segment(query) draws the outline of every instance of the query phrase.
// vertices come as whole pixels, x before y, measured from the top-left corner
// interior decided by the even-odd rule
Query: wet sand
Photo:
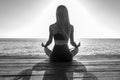
[[[72,80],[120,80],[120,59],[119,55],[93,55],[79,56],[77,55],[72,63],[54,63],[49,62],[48,57],[44,56],[0,56],[0,80],[36,80],[67,80],[65,79]]]

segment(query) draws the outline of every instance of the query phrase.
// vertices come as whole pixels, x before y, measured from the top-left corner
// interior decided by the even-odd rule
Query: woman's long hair
[[[64,29],[67,34],[68,34],[69,30],[69,26],[70,24],[68,12],[67,8],[63,5],[61,5],[57,7],[56,16],[56,23],[59,28],[60,29]]]
[[[58,6],[56,13],[57,23],[59,24],[66,25],[70,24],[69,19],[68,11],[67,8],[63,5],[59,5],[61,6]]]

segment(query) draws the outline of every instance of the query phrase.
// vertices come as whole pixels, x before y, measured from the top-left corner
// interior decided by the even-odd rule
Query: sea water
[[[42,41],[44,43],[46,43],[46,39],[14,39],[6,38],[4,39],[0,39],[0,56],[15,56],[30,55],[45,55],[43,47],[41,45]],[[120,39],[79,39],[81,40],[77,41],[81,43],[81,46],[79,48],[79,53],[76,55],[91,55],[104,54],[108,55],[115,54],[117,55],[120,54]],[[52,49],[54,45],[53,45],[54,43],[48,48]],[[74,47],[69,47],[72,48]]]

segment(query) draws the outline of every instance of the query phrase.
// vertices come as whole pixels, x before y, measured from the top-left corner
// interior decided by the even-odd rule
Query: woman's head
[[[70,24],[69,19],[68,12],[67,8],[63,5],[61,5],[57,7],[56,16],[58,25],[59,24],[68,24],[66,25]]]

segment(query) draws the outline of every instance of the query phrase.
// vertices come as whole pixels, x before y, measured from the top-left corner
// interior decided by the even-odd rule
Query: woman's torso
[[[51,31],[52,30],[53,37],[54,35],[54,40],[56,45],[62,45],[63,43],[63,45],[68,43],[69,38],[70,36],[71,30],[71,26],[69,25],[70,26],[59,25],[62,27],[59,28],[57,24],[53,24],[52,27]],[[61,30],[61,28],[62,28],[62,29]]]
[[[71,32],[70,31],[63,33],[61,33],[63,32],[59,30],[55,24],[52,29],[52,33],[54,37],[55,45],[53,49],[53,51],[50,58],[51,58],[52,61],[62,62],[71,61],[72,59],[72,55],[70,51],[69,50],[68,46],[69,34],[67,34]]]

